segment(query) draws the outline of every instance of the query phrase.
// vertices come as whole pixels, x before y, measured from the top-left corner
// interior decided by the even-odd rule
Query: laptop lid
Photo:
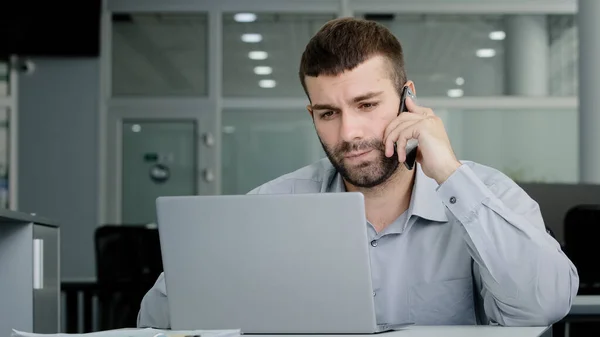
[[[157,210],[160,238],[171,319],[172,329],[240,329],[245,333],[372,333],[377,329],[372,291],[366,220],[363,195],[359,193],[328,193],[321,194],[213,196],[163,197],[157,199]]]

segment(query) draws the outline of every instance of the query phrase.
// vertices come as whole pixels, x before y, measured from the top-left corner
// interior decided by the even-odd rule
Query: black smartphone
[[[406,149],[406,159],[404,163],[405,167],[409,170],[412,170],[415,165],[417,153],[418,141],[415,139],[411,139],[407,142]],[[416,96],[408,86],[405,86],[401,94],[400,107],[398,112],[398,116],[399,115],[404,112],[408,112],[405,101],[408,96],[416,103]],[[395,151],[395,156],[398,153]]]

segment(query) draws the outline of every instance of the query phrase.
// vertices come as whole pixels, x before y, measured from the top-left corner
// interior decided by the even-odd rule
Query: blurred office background
[[[99,228],[111,225],[152,230],[155,219],[154,200],[160,195],[242,194],[271,179],[311,163],[324,156],[305,107],[307,102],[297,76],[300,55],[309,39],[326,21],[341,16],[354,16],[378,21],[392,30],[404,47],[408,77],[416,83],[418,102],[434,109],[443,119],[458,157],[499,168],[542,199],[542,211],[555,212],[545,221],[564,245],[564,216],[567,208],[543,187],[568,188],[575,194],[561,196],[572,203],[600,203],[593,186],[600,183],[600,124],[600,109],[594,106],[593,90],[600,91],[600,58],[600,42],[594,29],[600,10],[597,0],[262,0],[183,1],[106,0],[84,15],[97,20],[97,28],[78,29],[75,12],[62,24],[70,27],[70,34],[54,38],[70,42],[70,50],[46,52],[41,47],[32,51],[7,53],[0,63],[0,206],[55,218],[61,225],[61,263],[64,299],[63,331],[89,331],[112,326],[98,317],[99,254],[103,254]],[[153,280],[156,270],[148,267],[144,281]]]

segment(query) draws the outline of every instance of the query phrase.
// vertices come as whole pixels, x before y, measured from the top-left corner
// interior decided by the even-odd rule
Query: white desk
[[[549,327],[511,327],[489,326],[412,326],[401,330],[368,336],[387,337],[507,337],[537,337],[541,336],[546,332],[550,332]],[[357,335],[340,335],[336,337],[357,337]],[[283,336],[253,336],[251,337],[285,337]],[[319,336],[313,335],[309,337],[332,337],[330,336]],[[362,335],[366,337],[368,335]]]
[[[578,295],[574,300],[569,315],[600,315],[600,295]]]

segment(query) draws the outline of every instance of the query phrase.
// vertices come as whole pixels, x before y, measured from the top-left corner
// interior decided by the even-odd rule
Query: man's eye
[[[334,114],[334,112],[332,111],[328,111],[321,114],[322,119],[323,118],[329,118],[333,116]]]
[[[362,109],[372,109],[376,107],[377,105],[377,103],[364,103],[359,107]]]

